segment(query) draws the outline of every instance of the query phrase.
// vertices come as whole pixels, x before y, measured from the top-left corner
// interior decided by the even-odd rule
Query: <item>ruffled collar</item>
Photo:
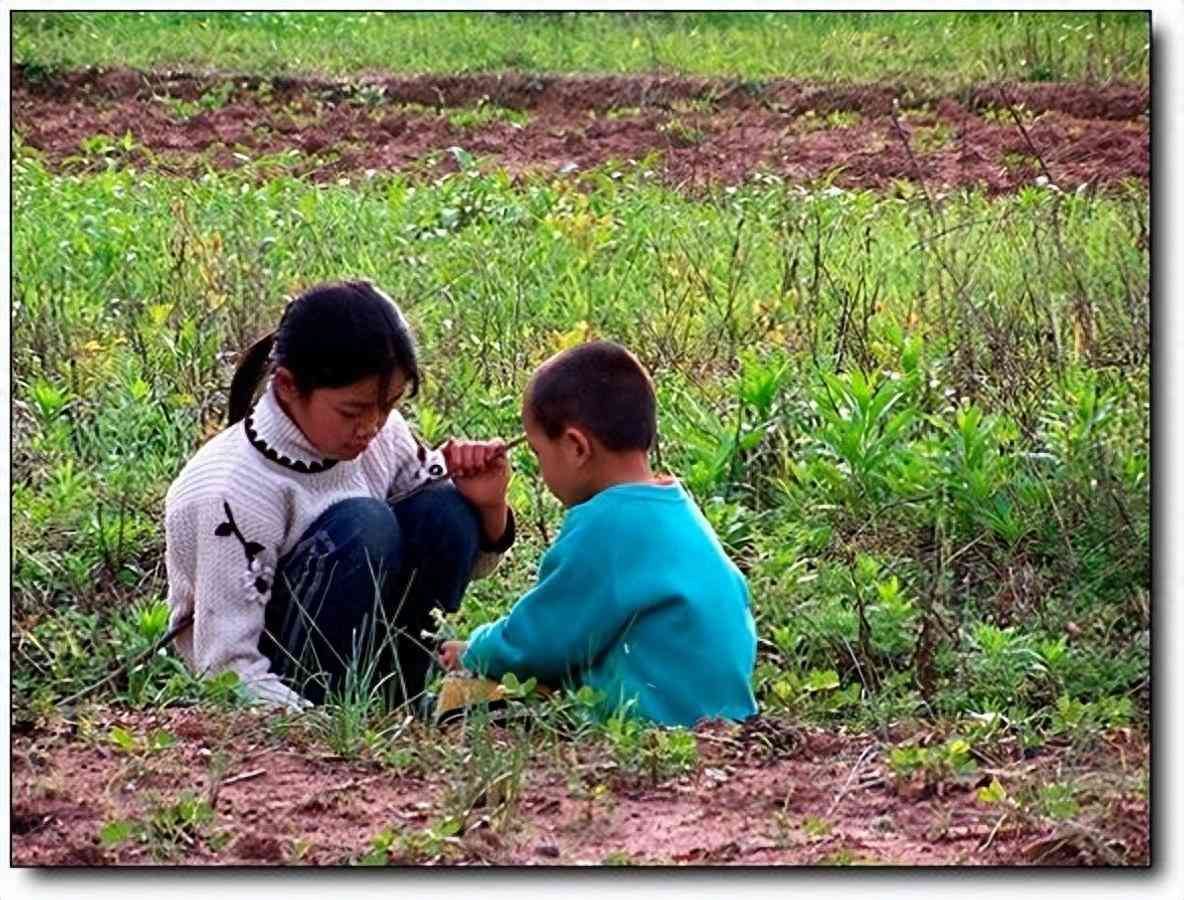
[[[323,457],[310,443],[298,427],[279,406],[270,383],[242,424],[248,440],[253,447],[266,458],[275,463],[298,473],[313,474],[325,471],[335,466],[340,461]]]

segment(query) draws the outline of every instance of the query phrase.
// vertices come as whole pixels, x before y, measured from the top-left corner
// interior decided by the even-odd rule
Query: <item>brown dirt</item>
[[[431,154],[456,146],[511,172],[582,172],[610,161],[638,160],[656,152],[665,182],[683,188],[738,183],[758,172],[771,172],[796,182],[808,182],[834,172],[837,186],[883,188],[902,178],[938,188],[981,186],[991,193],[1011,192],[1045,172],[1063,189],[1149,178],[1149,90],[1141,85],[986,84],[949,96],[920,96],[900,86],[819,84],[784,80],[762,82],[653,76],[536,76],[509,73],[464,76],[368,77],[353,82],[186,73],[84,70],[47,76],[16,67],[12,71],[13,126],[26,145],[41,152],[49,165],[59,168],[94,166],[80,151],[81,141],[96,134],[132,135],[137,146],[126,158],[133,164],[185,176],[292,149],[303,155],[296,171],[322,181],[357,172],[416,168]],[[453,126],[438,111],[483,103],[528,112],[531,119],[521,128],[500,120],[470,127]],[[184,120],[165,99],[193,102],[221,91],[225,103]],[[907,150],[891,119],[894,102],[899,104]],[[1023,106],[1026,136],[1005,109]],[[456,168],[445,153],[437,171]]]
[[[507,819],[478,806],[465,832],[434,847],[395,854],[394,862],[510,865],[602,863],[790,865],[865,862],[916,865],[975,864],[1094,864],[1117,852],[1125,862],[1147,863],[1147,805],[1130,786],[1146,768],[1148,746],[1124,733],[1111,734],[1087,762],[1059,750],[982,766],[978,774],[940,790],[915,784],[897,784],[884,764],[883,748],[870,737],[802,731],[767,721],[763,730],[706,724],[698,730],[700,759],[695,773],[661,780],[622,775],[590,744],[563,744],[533,753],[516,806]],[[457,770],[433,765],[416,772],[339,759],[291,734],[280,739],[266,713],[231,714],[183,708],[143,714],[111,711],[95,718],[87,735],[65,722],[15,740],[13,750],[12,862],[17,866],[132,865],[155,863],[270,865],[291,862],[330,866],[361,857],[382,830],[418,834],[446,816]],[[1095,791],[1106,810],[1104,836],[1037,818],[999,821],[1000,811],[977,801],[975,788],[997,777],[1010,792],[1056,768],[1062,781],[1084,772],[1119,771],[1126,789]],[[106,821],[144,817],[153,803],[170,802],[187,789],[208,797],[212,765],[224,759],[224,783],[216,793],[214,822],[170,854],[154,858],[151,847],[133,843],[103,847],[96,836]],[[162,727],[177,737],[177,745],[155,753],[118,751],[107,737],[116,723],[138,736]],[[430,733],[428,741],[460,743],[456,730]]]

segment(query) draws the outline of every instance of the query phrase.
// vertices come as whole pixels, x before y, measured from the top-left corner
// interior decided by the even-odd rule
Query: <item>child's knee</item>
[[[403,540],[398,522],[390,508],[385,502],[371,498],[350,498],[334,505],[325,513],[333,518],[328,528],[336,533],[338,549],[347,548],[362,559],[375,573],[394,571],[399,567],[403,548]]]
[[[451,485],[444,485],[424,492],[417,498],[415,508],[407,511],[416,520],[413,527],[416,531],[424,561],[434,559],[449,567],[460,566],[473,563],[479,548],[481,523],[478,511]]]

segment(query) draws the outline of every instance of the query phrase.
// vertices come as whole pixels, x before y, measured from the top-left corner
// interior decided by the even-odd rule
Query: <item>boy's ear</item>
[[[571,452],[573,463],[578,466],[582,466],[590,460],[592,453],[592,446],[586,434],[578,428],[567,427],[562,435],[562,439]]]

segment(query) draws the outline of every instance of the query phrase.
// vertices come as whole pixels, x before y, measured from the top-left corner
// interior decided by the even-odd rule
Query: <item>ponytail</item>
[[[244,354],[237,367],[231,383],[228,407],[228,425],[233,425],[243,419],[251,408],[258,385],[262,378],[276,335],[275,330],[256,341]]]
[[[414,336],[394,301],[367,281],[337,282],[319,284],[288,302],[275,331],[262,337],[243,353],[231,382],[228,406],[228,425],[232,426],[246,417],[253,403],[259,384],[270,365],[282,366],[292,374],[296,390],[303,396],[319,388],[339,388],[377,374],[384,390],[394,372],[403,372],[414,395],[420,380]]]

